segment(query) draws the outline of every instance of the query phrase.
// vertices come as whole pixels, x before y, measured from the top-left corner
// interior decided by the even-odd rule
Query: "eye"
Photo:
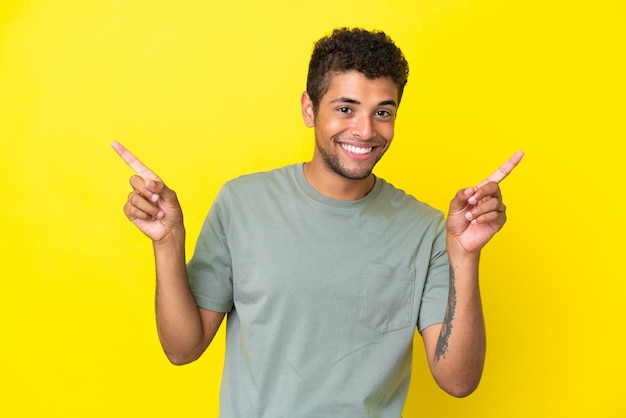
[[[388,118],[392,116],[392,114],[390,111],[383,109],[381,109],[376,111],[376,116],[383,118]]]
[[[346,106],[342,106],[338,108],[337,109],[339,113],[348,114],[352,112],[352,109],[350,107]]]

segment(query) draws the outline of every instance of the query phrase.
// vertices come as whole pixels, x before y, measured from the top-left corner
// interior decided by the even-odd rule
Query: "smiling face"
[[[341,180],[365,180],[369,178],[374,167],[387,150],[393,138],[395,120],[398,103],[398,88],[390,78],[369,79],[355,70],[336,74],[331,77],[329,89],[322,97],[316,114],[309,96],[304,92],[302,100],[302,111],[306,125],[315,128],[316,145],[313,159],[310,164],[315,172],[327,178],[333,178]]]

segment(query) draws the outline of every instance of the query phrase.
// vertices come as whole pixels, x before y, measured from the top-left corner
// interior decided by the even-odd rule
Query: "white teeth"
[[[355,154],[359,154],[361,155],[366,154],[372,151],[373,147],[369,147],[365,148],[359,147],[353,145],[347,144],[341,144],[341,147],[350,152]]]

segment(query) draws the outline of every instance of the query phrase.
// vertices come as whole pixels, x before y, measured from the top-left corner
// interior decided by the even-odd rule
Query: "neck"
[[[304,174],[305,178],[314,189],[319,193],[329,198],[339,200],[357,200],[366,196],[372,189],[375,183],[375,177],[372,173],[364,179],[350,179],[343,176],[330,170],[326,167],[321,167],[313,161],[304,164]]]

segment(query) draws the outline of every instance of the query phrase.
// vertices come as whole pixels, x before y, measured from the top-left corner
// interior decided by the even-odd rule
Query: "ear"
[[[302,95],[301,100],[301,107],[303,119],[306,126],[310,128],[314,126],[315,117],[312,102],[306,90]]]

